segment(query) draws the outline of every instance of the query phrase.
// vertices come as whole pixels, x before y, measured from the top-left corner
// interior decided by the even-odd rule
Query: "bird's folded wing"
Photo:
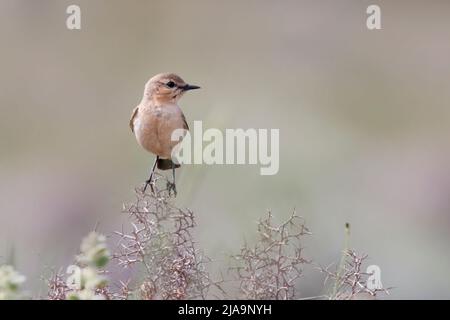
[[[182,114],[182,118],[184,122],[184,128],[185,130],[189,130],[189,126],[188,125],[185,117],[183,113]]]
[[[139,106],[137,106],[133,111],[130,119],[129,124],[130,127],[132,132],[134,132],[134,119],[136,116],[138,112]]]

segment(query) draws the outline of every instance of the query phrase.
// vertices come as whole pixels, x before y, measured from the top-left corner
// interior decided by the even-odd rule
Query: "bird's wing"
[[[182,114],[182,119],[184,123],[184,128],[185,130],[189,130],[189,126],[188,125],[185,117],[183,113]]]
[[[129,124],[130,127],[132,132],[134,132],[134,120],[138,112],[139,106],[137,106],[133,111],[130,119]]]

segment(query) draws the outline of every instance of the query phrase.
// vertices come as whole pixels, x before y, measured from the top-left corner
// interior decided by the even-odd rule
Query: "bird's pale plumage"
[[[174,130],[179,129],[189,130],[184,114],[178,105],[178,101],[186,91],[199,88],[199,87],[186,84],[180,77],[174,74],[158,74],[149,80],[146,85],[141,103],[133,110],[129,124],[131,129],[140,145],[146,150],[158,156],[158,168],[163,169],[169,169],[173,167],[171,160],[170,162],[172,149],[180,141],[172,141],[172,134]]]

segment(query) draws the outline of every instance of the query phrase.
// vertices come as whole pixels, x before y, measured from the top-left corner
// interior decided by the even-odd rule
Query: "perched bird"
[[[156,167],[161,170],[167,170],[172,169],[173,179],[173,183],[169,183],[168,187],[169,191],[173,190],[176,196],[175,173],[175,168],[181,166],[171,161],[171,154],[173,147],[180,141],[172,141],[171,136],[173,131],[177,129],[189,130],[184,114],[178,105],[178,101],[186,91],[201,88],[198,86],[187,84],[182,78],[175,74],[171,73],[162,73],[153,77],[146,83],[142,100],[138,106],[133,110],[129,124],[139,144],[146,150],[156,155],[156,158],[151,170],[149,178],[146,182],[144,190],[150,185],[153,193],[153,184],[152,179]]]

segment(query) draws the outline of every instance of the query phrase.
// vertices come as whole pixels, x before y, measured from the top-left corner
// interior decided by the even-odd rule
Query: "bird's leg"
[[[157,163],[159,159],[159,156],[157,156],[151,170],[151,172],[148,180],[147,180],[143,190],[145,194],[146,188],[147,190],[148,185],[150,185],[152,193],[154,193],[154,190],[152,180],[153,176]]]
[[[172,166],[173,182],[168,181],[167,186],[170,195],[171,190],[173,190],[175,198],[177,195],[176,185],[175,174],[175,165],[173,161],[172,162]]]

